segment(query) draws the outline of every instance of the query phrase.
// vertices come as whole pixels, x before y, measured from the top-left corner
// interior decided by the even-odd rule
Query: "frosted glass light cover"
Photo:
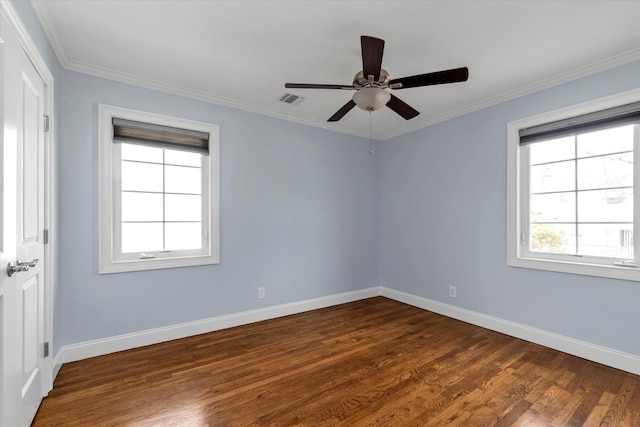
[[[392,96],[385,89],[371,87],[367,87],[358,90],[353,96],[353,100],[358,107],[366,111],[375,111],[380,109],[385,106]]]

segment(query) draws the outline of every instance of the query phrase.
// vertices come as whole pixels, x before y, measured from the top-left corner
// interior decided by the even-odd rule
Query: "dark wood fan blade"
[[[356,106],[355,102],[352,100],[350,100],[332,116],[328,119],[328,122],[331,122],[338,121],[347,114],[350,110]]]
[[[316,84],[294,83],[285,83],[285,87],[288,88],[311,89],[342,89],[347,90],[354,89],[353,85],[345,85],[323,84]]]
[[[361,46],[364,77],[368,79],[368,75],[373,75],[375,81],[379,80],[382,63],[383,52],[385,43],[384,40],[364,35],[361,38]]]
[[[415,117],[420,114],[419,112],[392,94],[390,99],[386,105],[388,107],[404,118],[405,120],[409,120]]]
[[[430,73],[389,80],[389,87],[393,89],[401,89],[424,86],[459,82],[463,82],[467,80],[469,75],[468,67],[459,68],[453,69]]]

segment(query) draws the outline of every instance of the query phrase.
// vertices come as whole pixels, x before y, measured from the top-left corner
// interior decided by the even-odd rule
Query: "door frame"
[[[49,130],[44,132],[44,189],[44,229],[49,230],[48,243],[44,245],[43,275],[44,285],[44,341],[49,343],[49,356],[44,358],[43,365],[43,395],[47,394],[53,387],[54,369],[60,369],[53,364],[55,356],[53,352],[53,314],[54,258],[56,239],[55,214],[53,209],[55,194],[54,176],[55,152],[54,147],[55,137],[54,94],[54,78],[42,56],[32,40],[12,4],[7,0],[0,0],[0,11],[15,30],[18,35],[18,41],[44,83],[44,114],[49,117]]]

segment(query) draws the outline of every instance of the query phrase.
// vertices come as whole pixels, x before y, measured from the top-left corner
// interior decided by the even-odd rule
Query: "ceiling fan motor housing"
[[[374,79],[369,79],[369,76],[364,76],[363,71],[358,72],[354,77],[353,84],[356,89],[366,87],[387,87],[390,80],[390,76],[388,72],[384,69],[380,69],[380,75],[377,81],[372,80]]]

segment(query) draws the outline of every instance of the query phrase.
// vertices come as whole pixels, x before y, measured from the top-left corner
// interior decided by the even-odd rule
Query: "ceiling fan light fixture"
[[[384,107],[391,98],[391,95],[385,90],[381,88],[371,87],[367,87],[360,89],[354,94],[353,99],[354,103],[360,108],[366,111],[375,111]]]

